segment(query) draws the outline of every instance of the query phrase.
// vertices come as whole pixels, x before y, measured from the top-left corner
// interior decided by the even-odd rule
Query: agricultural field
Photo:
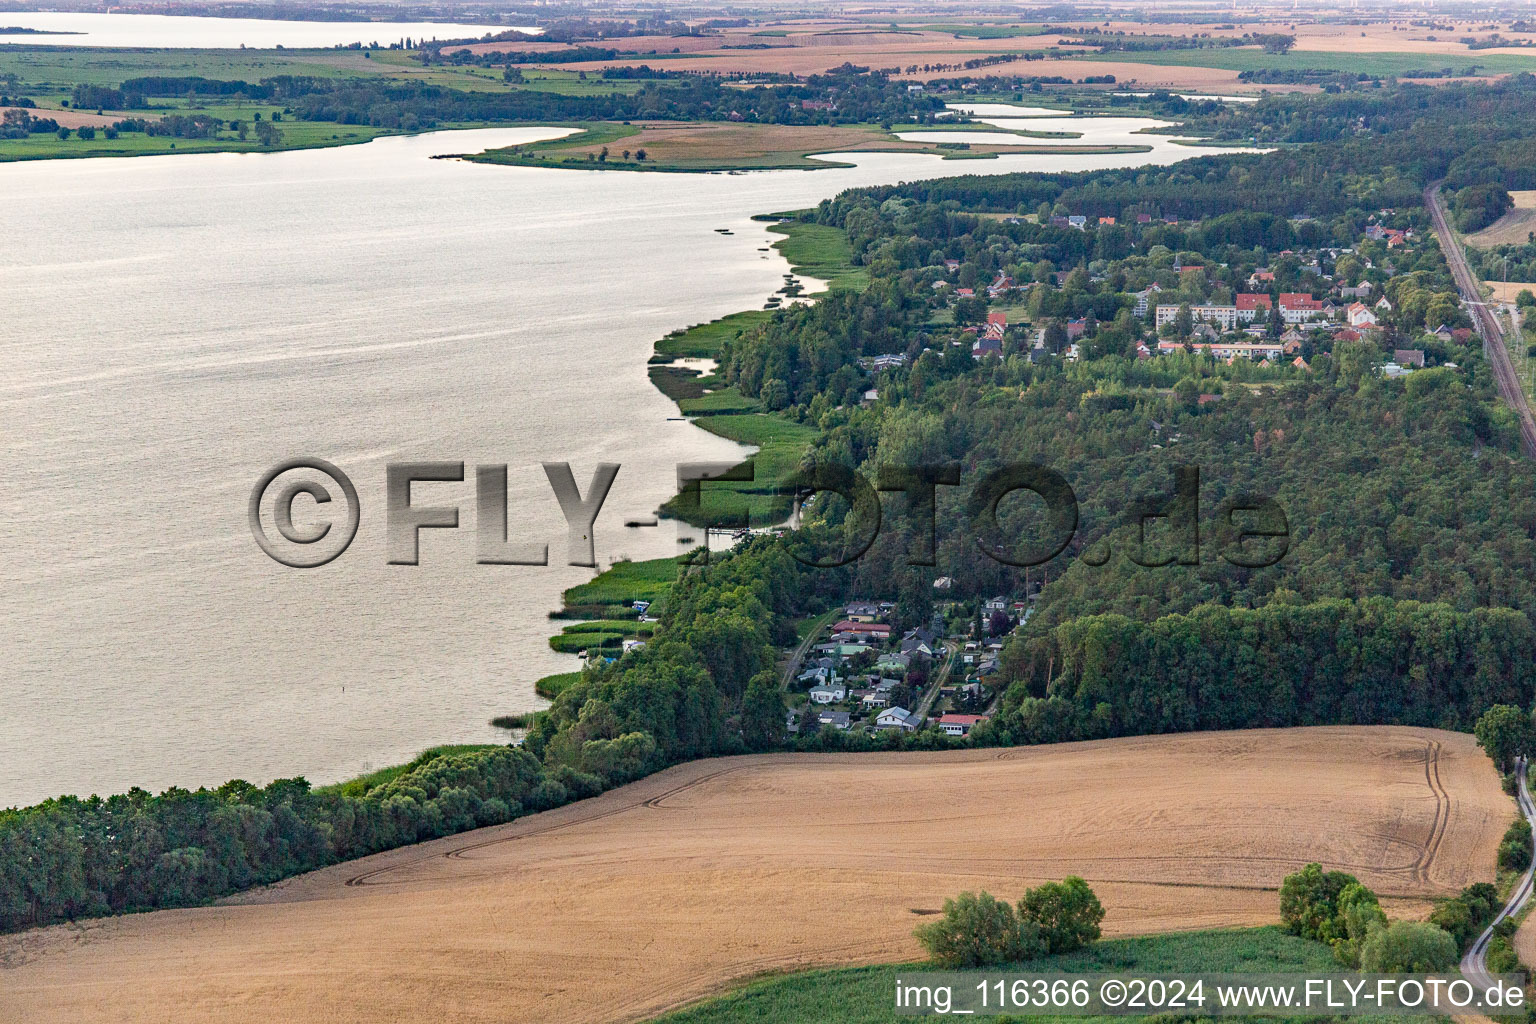
[[[1501,245],[1524,245],[1530,240],[1529,236],[1536,228],[1536,191],[1530,190],[1510,191],[1515,206],[1496,221],[1479,231],[1464,238],[1465,243],[1481,248],[1489,248]]]
[[[1014,898],[1029,886],[1077,872],[1090,882],[1108,910],[1108,937],[1269,925],[1278,920],[1278,882],[1311,860],[1354,873],[1381,894],[1390,916],[1422,915],[1429,899],[1493,877],[1496,848],[1514,812],[1492,767],[1467,734],[1394,727],[1336,727],[1160,736],[1026,748],[864,755],[775,754],[693,762],[552,812],[322,870],[206,908],[160,912],[56,927],[0,939],[0,1019],[96,1021],[149,1020],[211,1024],[259,1019],[310,1022],[537,1020],[551,1024],[649,1019],[766,972],[914,961],[920,954],[911,929],[959,891],[981,889]]]

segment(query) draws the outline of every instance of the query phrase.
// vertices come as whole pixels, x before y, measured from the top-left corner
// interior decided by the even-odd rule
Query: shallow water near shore
[[[680,551],[675,526],[625,528],[673,494],[677,462],[737,460],[745,450],[687,424],[645,377],[652,342],[675,328],[761,305],[788,269],[754,214],[809,206],[848,187],[943,176],[1160,164],[1192,155],[1161,136],[1139,136],[1153,153],[1022,155],[959,163],[913,154],[838,155],[855,167],[742,174],[627,174],[481,165],[429,157],[553,137],[559,129],[511,128],[380,139],[366,145],[275,154],[222,154],[26,163],[0,166],[8,232],[1,246],[0,426],[10,450],[0,489],[0,635],[7,637],[0,678],[0,808],[56,795],[303,775],[322,783],[405,759],[432,743],[505,740],[489,718],[543,706],[531,688],[538,677],[575,666],[546,646],[560,592],[592,574],[564,564],[565,525],[540,463],[568,461],[584,493],[596,462],[622,464],[595,531],[599,559],[667,557]],[[347,553],[320,569],[287,569],[261,554],[245,521],[249,491],[267,469],[296,455],[324,458],[349,473],[361,497],[361,529]],[[466,462],[465,482],[416,485],[416,503],[459,506],[461,530],[424,530],[418,567],[385,564],[384,465],[404,460]],[[508,463],[513,538],[550,544],[550,567],[476,565],[474,466]],[[1051,116],[1051,130],[1087,130],[1076,119]]]

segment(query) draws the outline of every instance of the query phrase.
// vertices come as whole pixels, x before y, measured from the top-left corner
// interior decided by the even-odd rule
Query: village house
[[[921,724],[921,720],[914,714],[901,707],[892,707],[880,712],[876,717],[874,723],[876,729],[895,729],[906,732],[915,731]]]
[[[1377,325],[1378,320],[1374,312],[1367,306],[1357,301],[1348,307],[1346,318],[1351,327],[1357,328],[1373,327]]]
[[[845,711],[837,711],[823,710],[818,713],[818,721],[824,726],[829,726],[835,729],[842,730],[849,729],[851,722],[850,713]]]
[[[1396,349],[1392,361],[1402,366],[1407,367],[1423,368],[1425,364],[1425,352],[1421,349]]]
[[[949,736],[966,736],[977,723],[985,721],[987,716],[967,714],[943,714],[939,720],[939,728]]]
[[[855,621],[851,619],[845,619],[835,624],[832,628],[833,634],[845,634],[862,638],[887,639],[891,636],[891,627],[886,623],[867,621]]]
[[[811,687],[809,694],[809,699],[816,704],[830,704],[840,702],[847,698],[847,687],[840,683],[826,683]]]

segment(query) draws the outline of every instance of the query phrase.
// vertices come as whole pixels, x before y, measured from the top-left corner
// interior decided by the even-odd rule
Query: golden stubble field
[[[606,39],[594,44],[619,52],[620,60],[559,64],[563,69],[594,71],[616,64],[630,64],[653,52],[666,69],[677,71],[822,73],[846,62],[872,67],[931,66],[909,77],[926,80],[974,75],[1045,74],[1076,78],[1113,73],[1119,82],[1151,88],[1289,91],[1292,87],[1238,82],[1237,73],[1210,68],[1165,66],[1137,62],[1132,52],[1121,62],[1104,63],[1066,59],[1047,62],[1015,60],[968,71],[959,66],[971,59],[1051,48],[1071,52],[1074,47],[1059,47],[1059,41],[1081,35],[1073,31],[995,38],[956,35],[952,26],[935,30],[914,12],[912,17],[892,16],[897,28],[868,19],[790,19],[702,36],[641,36]],[[1485,39],[1493,33],[1484,24],[1460,23],[1446,30],[1412,25],[1403,20],[1354,25],[1292,21],[1293,12],[1276,11],[1269,19],[1233,23],[1230,28],[1198,23],[1147,23],[1119,20],[1103,23],[1074,21],[1060,27],[1136,35],[1241,36],[1247,33],[1282,33],[1295,35],[1297,51],[1365,53],[1418,53],[1445,57],[1502,54],[1530,55],[1530,49],[1498,47],[1473,52],[1462,39]],[[470,44],[461,48],[475,52],[515,49],[535,52],[564,49],[566,44],[530,41]],[[1509,41],[1531,42],[1536,35],[1501,30]]]
[[[1497,844],[1514,811],[1470,736],[1429,730],[1343,727],[1181,735],[1016,749],[880,755],[772,755],[691,763],[583,803],[516,822],[318,872],[223,906],[56,927],[0,940],[0,1020],[39,1022],[447,1022],[534,1021],[550,1024],[640,1020],[760,972],[819,965],[916,959],[912,926],[960,890],[985,888],[1014,899],[1027,886],[1077,872],[1090,880],[1108,909],[1106,931],[1119,934],[1273,922],[1281,876],[1311,860],[1353,872],[1383,894],[1392,916],[1422,914],[1428,899],[1492,877]]]

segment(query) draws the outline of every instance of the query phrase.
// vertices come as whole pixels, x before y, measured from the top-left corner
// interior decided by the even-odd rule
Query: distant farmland
[[[1233,47],[1137,52],[1115,52],[1076,56],[1076,60],[1167,66],[1189,66],[1231,71],[1286,70],[1318,69],[1328,71],[1356,72],[1376,76],[1402,75],[1415,70],[1462,69],[1476,64],[1479,74],[1502,74],[1536,70],[1536,56],[1480,52],[1450,53],[1379,52],[1365,53],[1333,52],[1294,50],[1287,54],[1270,54],[1257,47]]]
[[[1275,922],[1280,878],[1310,860],[1353,872],[1382,894],[1392,916],[1421,914],[1428,899],[1492,877],[1497,844],[1514,811],[1491,766],[1467,735],[1407,728],[1336,727],[1148,737],[1042,747],[883,755],[769,755],[693,762],[593,799],[512,823],[327,869],[225,905],[69,925],[0,939],[0,1019],[33,1021],[330,1022],[517,1020],[556,1024],[643,1019],[766,971],[917,959],[912,927],[959,890],[982,888],[1014,898],[1027,886],[1075,872],[1088,878],[1108,909],[1107,933],[1124,935]]]

